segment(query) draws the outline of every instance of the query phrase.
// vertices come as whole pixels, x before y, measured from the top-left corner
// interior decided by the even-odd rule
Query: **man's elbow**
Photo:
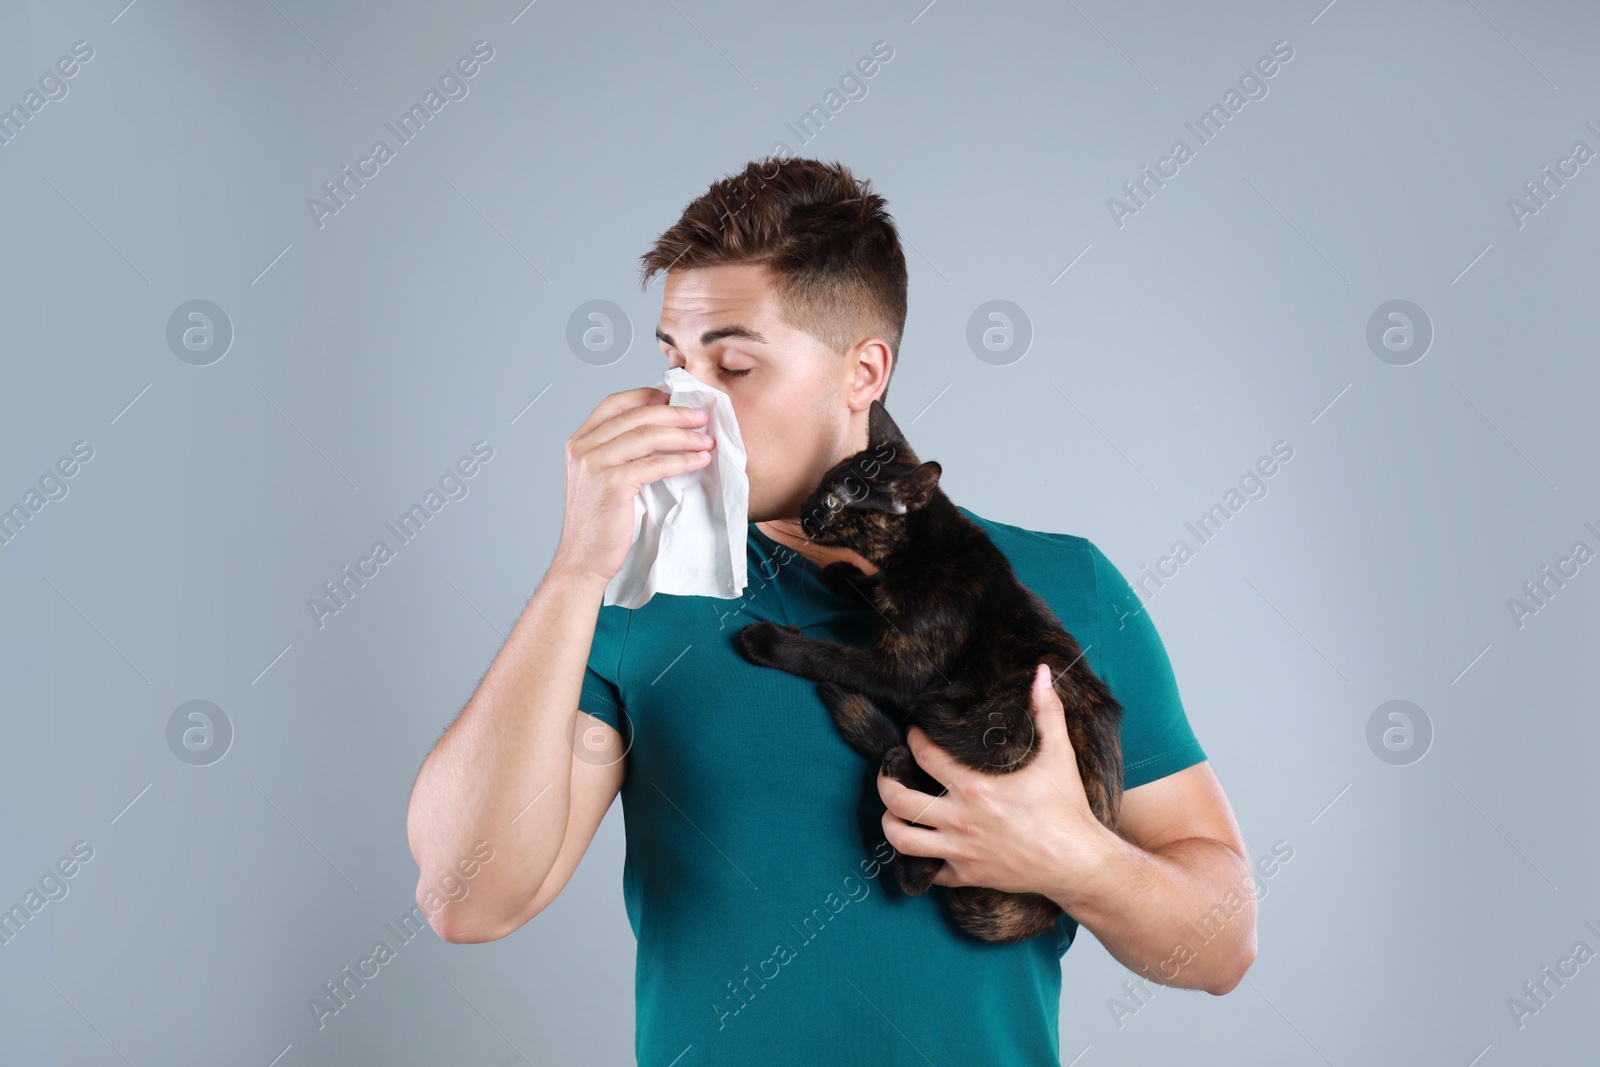
[[[435,933],[444,941],[455,944],[477,944],[501,939],[518,929],[522,923],[504,923],[492,924],[461,917],[451,916],[448,907],[428,920]]]
[[[481,913],[466,912],[457,905],[462,902],[448,902],[441,906],[435,895],[419,888],[417,900],[431,928],[440,939],[453,944],[477,944],[501,939],[513,933],[531,918],[531,914],[514,917],[490,916]]]
[[[1256,957],[1256,948],[1254,936],[1244,948],[1240,961],[1230,973],[1224,976],[1222,981],[1207,988],[1207,992],[1217,996],[1226,995],[1238,986]]]
[[[440,921],[432,923],[435,932],[442,940],[454,944],[475,944],[498,940],[510,933],[515,928],[506,928],[495,930],[488,930],[469,925],[450,923]]]

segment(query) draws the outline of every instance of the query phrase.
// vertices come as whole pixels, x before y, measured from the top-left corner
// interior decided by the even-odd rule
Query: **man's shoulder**
[[[1021,562],[1024,566],[1043,565],[1050,567],[1055,578],[1089,582],[1092,586],[1099,549],[1087,538],[1074,534],[1039,530],[998,521],[978,514],[963,505],[955,505],[959,511],[978,525],[1012,562],[1014,568]]]

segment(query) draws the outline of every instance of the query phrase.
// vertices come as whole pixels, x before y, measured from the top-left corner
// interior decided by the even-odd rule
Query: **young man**
[[[631,544],[635,496],[644,483],[704,466],[717,444],[697,431],[705,416],[648,387],[608,395],[568,439],[563,536],[547,574],[474,696],[422,766],[410,805],[409,836],[421,873],[417,900],[444,939],[471,943],[504,937],[538,914],[562,890],[620,790],[627,843],[623,896],[638,943],[636,1050],[639,1064],[1056,1064],[1061,962],[1081,922],[1127,967],[1154,982],[1224,994],[1238,983],[1255,955],[1255,899],[1252,873],[1228,802],[1186,720],[1163,644],[1128,584],[1096,546],[1081,537],[1021,529],[964,512],[994,538],[1023,582],[1044,597],[1124,707],[1125,787],[1119,837],[1092,818],[1047,669],[1032,689],[1040,755],[1019,773],[989,776],[960,767],[913,728],[912,754],[947,790],[936,799],[882,776],[842,740],[810,681],[743,661],[730,642],[738,628],[765,618],[850,645],[869,641],[875,619],[871,605],[824,586],[819,571],[836,558],[875,568],[848,550],[811,545],[802,535],[798,508],[825,469],[866,447],[870,402],[885,395],[906,318],[906,264],[884,200],[840,165],[768,159],[711,186],[643,258],[644,280],[667,271],[657,338],[668,362],[729,393],[748,453],[750,586],[737,600],[659,595],[635,611],[600,603]],[[1047,894],[1067,912],[1052,931],[1012,945],[972,939],[951,921],[938,888],[912,898],[899,893],[890,865],[897,852],[946,858],[936,883]],[[483,841],[495,850],[461,895],[442,905],[440,894]]]

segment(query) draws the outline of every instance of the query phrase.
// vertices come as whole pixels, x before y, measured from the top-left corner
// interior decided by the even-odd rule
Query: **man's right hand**
[[[504,937],[542,910],[565,886],[622,786],[629,765],[619,731],[581,714],[582,687],[604,589],[625,561],[633,534],[635,500],[641,487],[663,477],[706,466],[714,443],[694,429],[707,423],[705,412],[671,404],[666,392],[646,386],[607,395],[566,443],[566,504],[561,540],[550,567],[464,709],[436,744],[417,775],[407,813],[407,836],[420,873],[416,897],[434,931],[451,942],[479,942]],[[470,893],[441,905],[436,888],[456,883],[463,858],[476,855],[480,843],[494,848],[493,858],[472,881]],[[607,759],[592,763],[576,750],[580,729],[598,729]]]
[[[701,468],[709,463],[715,441],[699,430],[709,418],[703,409],[669,404],[670,395],[651,386],[616,392],[605,397],[566,442],[565,505],[562,533],[552,566],[609,584],[626,559],[634,534],[634,500],[642,486],[674,474]]]

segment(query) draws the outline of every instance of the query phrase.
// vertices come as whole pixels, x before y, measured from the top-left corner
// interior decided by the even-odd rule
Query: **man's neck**
[[[799,518],[761,521],[756,524],[767,536],[799,553],[820,566],[841,560],[847,561],[867,575],[877,573],[878,567],[850,548],[819,545],[808,540],[804,535]]]

